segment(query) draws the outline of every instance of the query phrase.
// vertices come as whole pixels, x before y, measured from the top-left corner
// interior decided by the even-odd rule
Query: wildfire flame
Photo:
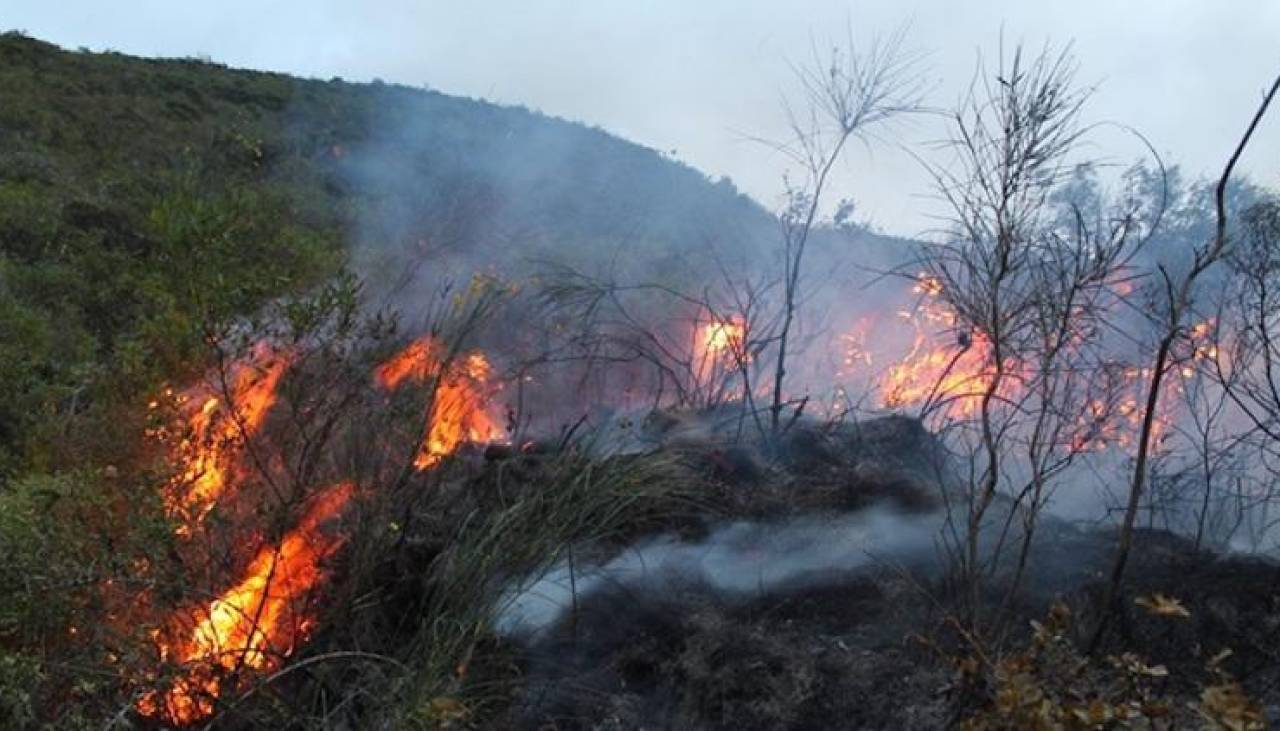
[[[136,706],[142,716],[185,726],[212,715],[217,697],[241,672],[273,672],[305,639],[315,621],[306,601],[327,577],[322,564],[344,544],[343,536],[325,530],[325,525],[339,516],[354,492],[353,483],[341,481],[315,495],[299,522],[276,543],[264,546],[249,559],[243,573],[215,600],[173,614],[152,635],[162,659],[182,665],[182,674],[165,688],[145,694]],[[225,388],[198,387],[178,399],[191,406],[172,456],[179,467],[177,476],[165,487],[165,506],[178,521],[177,534],[187,536],[241,475],[245,442],[260,430],[277,399],[277,388],[295,358],[264,343],[225,371]],[[422,337],[373,371],[376,384],[389,391],[410,380],[437,379],[427,435],[414,462],[419,469],[431,468],[466,441],[485,441],[499,434],[498,422],[486,410],[491,368],[483,354],[472,353],[448,360],[434,340]]]
[[[244,668],[267,672],[278,667],[281,660],[291,654],[311,628],[312,620],[302,609],[303,601],[325,577],[321,564],[345,542],[341,535],[325,531],[324,525],[338,516],[353,494],[354,486],[346,481],[328,488],[315,498],[300,522],[277,544],[262,548],[250,563],[240,581],[196,613],[200,618],[184,639],[169,644],[157,636],[163,658],[183,663],[189,671],[162,694],[152,693],[140,700],[137,708],[145,716],[162,718],[178,724],[188,724],[210,715],[225,680]],[[185,616],[176,621],[185,625],[189,619]]]
[[[273,672],[305,641],[316,619],[307,602],[327,577],[325,563],[344,544],[344,537],[325,528],[342,514],[356,487],[343,481],[316,493],[295,526],[277,541],[236,557],[244,569],[238,577],[229,577],[216,599],[185,608],[163,622],[153,636],[162,659],[182,665],[182,675],[163,688],[144,695],[136,707],[146,717],[183,726],[212,715],[217,698],[246,672]],[[295,359],[291,354],[260,343],[248,357],[225,370],[224,388],[199,387],[181,398],[188,406],[182,438],[173,451],[178,474],[165,488],[165,505],[186,536],[243,476],[245,442],[260,431],[277,399],[277,389]],[[892,409],[939,402],[946,418],[973,417],[996,373],[994,347],[983,332],[958,328],[958,317],[946,305],[941,281],[921,273],[911,287],[918,303],[896,314],[915,330],[909,350],[875,377],[874,388],[881,405]],[[389,392],[411,383],[431,384],[433,391],[421,444],[416,447],[414,467],[431,469],[468,442],[486,442],[502,437],[501,420],[490,411],[493,369],[482,352],[453,354],[434,338],[424,335],[372,370],[374,385]],[[1116,367],[1119,387],[1106,398],[1091,398],[1069,437],[1069,449],[1080,452],[1130,446],[1144,418],[1143,386],[1151,383],[1150,370]],[[747,324],[741,316],[710,316],[696,322],[692,334],[693,375],[701,385],[746,361]],[[1197,363],[1219,358],[1212,340],[1216,324],[1211,320],[1188,328],[1184,351],[1165,382],[1165,389],[1179,389],[1198,374]],[[840,341],[845,349],[840,375],[879,363],[883,353],[871,351],[873,325],[899,325],[864,318]],[[1011,401],[1025,382],[1020,363],[1005,362],[998,396]],[[1169,415],[1161,412],[1155,420],[1155,444],[1165,437]]]
[[[387,390],[394,390],[407,380],[424,381],[433,377],[438,379],[429,417],[428,432],[413,463],[418,470],[431,469],[466,442],[485,442],[500,438],[502,434],[501,421],[489,413],[488,405],[492,368],[482,353],[468,353],[447,362],[440,347],[432,338],[424,337],[413,342],[374,371],[375,383]]]
[[[735,352],[741,350],[745,335],[745,324],[740,317],[735,316],[728,319],[713,320],[702,325],[699,340],[702,346],[702,351],[711,356],[733,358]]]
[[[275,403],[278,384],[294,359],[291,354],[276,351],[265,343],[258,343],[247,358],[232,365],[228,370],[225,400],[223,394],[214,394],[209,386],[201,386],[184,396],[182,401],[199,403],[187,420],[186,436],[177,446],[177,459],[184,467],[166,489],[165,504],[171,515],[185,519],[188,524],[180,533],[186,534],[217,502],[229,485],[230,472],[234,469],[244,442],[261,428],[267,414]]]
[[[982,395],[994,378],[991,346],[989,340],[981,333],[970,334],[967,344],[931,347],[930,339],[923,335],[917,335],[911,351],[898,363],[889,368],[881,383],[881,401],[885,407],[895,408],[928,402],[948,401],[947,415],[957,418],[970,417],[978,412]],[[1006,377],[999,388],[1004,392],[1015,390],[1016,380]]]
[[[980,330],[955,333],[957,316],[941,299],[944,290],[940,279],[921,272],[913,283],[911,291],[918,298],[914,308],[900,310],[895,314],[916,331],[909,351],[889,367],[874,385],[882,406],[896,409],[929,403],[946,403],[943,413],[952,418],[972,417],[980,408],[981,396],[995,377],[994,351],[989,340]],[[844,372],[873,362],[872,354],[867,348],[867,333],[871,327],[864,317],[845,337]],[[998,388],[1001,396],[1009,397],[1020,387],[1016,364],[1005,362],[1006,375]],[[941,342],[947,336],[952,342]]]
[[[989,339],[980,330],[954,335],[958,319],[942,300],[943,286],[938,279],[921,273],[910,290],[918,299],[914,307],[895,313],[916,331],[911,347],[870,383],[882,406],[898,409],[930,403],[946,403],[940,413],[949,418],[973,417],[981,407],[981,397],[994,377],[994,353]],[[1108,398],[1089,398],[1069,438],[1068,448],[1076,452],[1097,452],[1113,447],[1125,449],[1134,445],[1144,419],[1145,390],[1153,377],[1150,368],[1128,367],[1119,372],[1119,381]],[[1186,384],[1199,375],[1207,362],[1224,367],[1222,355],[1214,342],[1217,322],[1213,318],[1188,327],[1183,350],[1172,372],[1181,378],[1165,378],[1152,428],[1152,445],[1159,450],[1170,432],[1177,407],[1174,396],[1185,392]],[[878,352],[874,358],[867,344],[873,320],[863,317],[840,339],[843,347],[839,376],[848,377],[882,359]],[[1005,361],[1004,375],[997,394],[1002,400],[1013,401],[1028,380],[1021,364]],[[956,342],[944,343],[942,338],[956,338]]]
[[[745,320],[739,315],[724,317],[712,314],[696,323],[693,333],[692,362],[692,375],[697,384],[706,386],[715,384],[727,369],[735,369],[751,358],[745,351],[747,331]]]
[[[304,612],[304,600],[323,578],[322,562],[342,545],[343,538],[325,532],[322,525],[339,514],[353,492],[351,483],[338,483],[316,496],[299,523],[276,544],[265,546],[249,561],[241,577],[214,601],[173,613],[152,635],[162,659],[182,664],[184,673],[165,690],[150,692],[136,706],[144,716],[186,725],[209,715],[224,683],[240,670],[268,671],[275,668],[299,644],[313,620]],[[165,509],[179,521],[175,532],[187,537],[242,475],[245,442],[260,431],[277,399],[278,385],[296,358],[262,341],[247,356],[220,372],[219,385],[201,384],[177,398],[180,404],[191,404],[171,458],[180,466],[176,475],[164,488]]]

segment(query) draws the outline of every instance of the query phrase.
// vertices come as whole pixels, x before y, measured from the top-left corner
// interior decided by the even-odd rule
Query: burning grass
[[[246,443],[261,427],[277,398],[277,390],[293,359],[287,351],[278,351],[264,340],[253,346],[251,353],[221,374],[220,383],[200,383],[177,398],[188,412],[187,422],[175,448],[174,461],[184,466],[165,488],[165,501],[169,513],[184,524],[181,529],[186,535],[213,508],[235,479],[240,454]]]
[[[266,726],[281,720],[270,700],[285,692],[324,725],[339,717],[355,724],[386,717],[392,725],[440,723],[443,717],[478,721],[506,711],[520,682],[512,667],[517,651],[493,632],[503,581],[569,561],[599,559],[645,534],[705,530],[709,516],[735,514],[770,519],[799,510],[856,511],[887,498],[906,511],[936,509],[932,497],[919,498],[914,467],[878,462],[859,426],[818,429],[806,419],[792,424],[783,442],[756,454],[733,438],[718,442],[716,428],[692,430],[701,437],[663,439],[659,455],[591,458],[590,433],[550,456],[508,450],[487,463],[468,444],[489,444],[506,438],[495,403],[503,385],[485,353],[456,347],[440,336],[421,336],[328,393],[315,400],[282,386],[332,369],[309,364],[305,349],[258,343],[203,385],[176,397],[184,423],[167,434],[175,474],[162,491],[184,561],[209,574],[207,597],[183,599],[152,636],[158,655],[171,672],[151,674],[135,706],[145,718],[184,725],[213,718]],[[937,285],[916,286],[922,305],[909,317],[917,334],[910,352],[886,370],[879,391],[885,407],[942,402],[948,419],[970,418],[991,376],[992,349],[980,333],[939,345],[955,321],[940,305]],[[693,329],[697,373],[730,372],[747,362],[745,321],[732,317],[705,321]],[[297,470],[286,446],[296,431],[306,454],[308,439],[340,435],[365,452],[350,460],[342,449],[326,455],[323,469]],[[918,421],[885,419],[878,422],[890,435],[887,453],[926,433]],[[356,695],[375,685],[385,712],[370,712]],[[406,446],[411,468],[396,474],[393,453]],[[360,511],[349,511],[357,481],[377,488],[363,491]],[[323,417],[325,399],[359,407]],[[1021,381],[1011,376],[998,396],[1012,400]],[[253,501],[276,516],[257,526]],[[318,414],[324,428],[311,432],[305,420]],[[742,404],[729,400],[720,410],[739,414]],[[867,351],[847,363],[874,363]],[[225,546],[226,556],[203,555],[215,546]],[[290,667],[308,667],[306,676],[291,677]],[[1098,413],[1096,422],[1110,424],[1113,413]],[[362,647],[355,662],[345,648]]]
[[[435,727],[448,718],[466,725],[479,725],[505,711],[521,682],[516,648],[493,633],[493,621],[502,604],[501,582],[562,560],[575,546],[624,545],[635,536],[694,519],[707,510],[701,485],[667,455],[594,461],[573,450],[555,455],[518,455],[496,462],[467,459],[453,460],[407,484],[399,493],[374,498],[395,516],[394,529],[366,530],[353,535],[342,594],[362,597],[359,610],[327,625],[310,650],[323,656],[325,650],[356,646],[394,661],[369,663],[336,662],[314,666],[289,689],[295,712],[308,707],[316,725],[333,724],[338,717],[355,724],[397,727]],[[282,721],[269,703],[237,707],[235,718],[247,724],[270,725]],[[361,696],[376,689],[377,707],[361,709]]]
[[[281,672],[325,647],[366,647],[384,661],[364,670],[339,663],[340,673],[386,672],[388,667],[414,667],[415,673],[381,677],[400,721],[439,711],[437,701],[474,687],[467,668],[482,665],[494,641],[486,628],[498,597],[493,581],[558,559],[572,542],[602,542],[669,523],[694,491],[665,460],[635,458],[597,463],[573,449],[550,456],[521,455],[500,463],[483,462],[477,453],[456,461],[448,459],[469,442],[488,443],[501,435],[490,401],[497,389],[488,360],[479,351],[454,354],[438,340],[424,336],[373,368],[372,377],[346,383],[349,395],[325,392],[311,399],[297,391],[319,366],[282,349],[259,344],[218,371],[210,381],[175,398],[180,425],[155,432],[169,448],[175,474],[163,491],[181,563],[209,583],[209,597],[185,596],[167,616],[156,618],[165,602],[146,601],[160,671],[145,672],[135,710],[152,721],[183,726],[208,721],[272,725],[274,705],[240,704],[241,697],[271,698]],[[320,489],[311,486],[342,463],[337,452],[324,473],[288,473],[292,460],[289,430],[298,429],[300,414],[319,415],[348,439],[374,439],[378,449],[393,456],[398,435],[423,434],[406,442],[414,470],[397,476],[394,458],[350,465],[377,487],[352,511],[356,488],[353,479],[339,479]],[[291,690],[322,705],[330,702],[322,687],[300,679]],[[391,396],[399,403],[427,401],[427,413],[392,409]],[[323,415],[328,402],[360,404],[356,410]],[[403,417],[420,429],[385,428]],[[420,578],[402,585],[406,562]],[[468,708],[486,705],[468,695]],[[325,641],[307,647],[318,631]]]
[[[172,642],[157,634],[162,660],[176,662],[189,669],[187,675],[176,678],[167,692],[146,694],[137,706],[142,715],[182,725],[190,724],[212,715],[225,682],[243,671],[271,672],[304,643],[316,620],[310,599],[326,575],[322,564],[344,544],[345,536],[325,529],[326,525],[340,516],[355,491],[352,483],[339,483],[319,493],[295,526],[276,544],[262,547],[245,570],[243,578],[212,602],[172,619],[170,632],[180,636]]]
[[[467,442],[485,444],[503,439],[505,433],[500,420],[490,412],[492,395],[501,385],[491,383],[492,368],[484,353],[472,352],[450,357],[445,346],[432,337],[426,336],[418,339],[374,370],[374,381],[384,390],[393,391],[406,382],[422,383],[433,380],[434,388],[426,421],[428,427],[426,436],[414,460],[415,468],[422,470],[433,468]]]

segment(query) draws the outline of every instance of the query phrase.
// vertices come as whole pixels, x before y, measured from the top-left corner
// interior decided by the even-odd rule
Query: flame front
[[[150,693],[137,706],[144,715],[185,725],[210,715],[224,681],[244,668],[260,671],[274,671],[305,637],[313,620],[303,610],[305,600],[325,576],[321,564],[343,544],[343,536],[325,531],[323,525],[339,516],[353,494],[354,486],[346,481],[330,487],[317,496],[303,518],[278,544],[262,548],[250,563],[242,580],[197,612],[199,620],[183,639],[172,644],[161,643],[162,657],[184,664],[188,673],[175,681],[166,693]],[[185,615],[174,623],[186,625]]]
[[[251,558],[238,580],[213,601],[178,611],[162,622],[152,635],[162,659],[182,665],[182,674],[164,690],[147,693],[136,706],[142,715],[182,726],[209,716],[223,687],[241,670],[270,671],[299,644],[313,620],[305,613],[305,600],[324,577],[320,564],[341,546],[343,538],[325,533],[323,524],[338,515],[351,496],[353,485],[341,482],[325,490],[314,499],[301,521],[276,544],[264,546]],[[202,384],[178,398],[180,404],[193,404],[171,456],[179,470],[163,491],[166,510],[177,521],[176,534],[190,538],[208,512],[221,501],[244,474],[244,456],[248,441],[259,433],[277,399],[277,389],[295,357],[264,342],[254,346],[249,355],[219,372],[218,385]],[[183,551],[199,554],[201,543],[189,540]]]
[[[502,431],[499,420],[490,414],[488,407],[489,383],[493,370],[483,353],[470,353],[451,359],[446,363],[440,347],[432,338],[424,337],[414,342],[374,370],[374,379],[383,389],[394,390],[407,380],[422,381],[435,377],[437,381],[428,421],[427,434],[415,458],[414,466],[421,470],[432,468],[467,442],[483,443],[501,437]]]
[[[736,317],[725,319],[716,319],[702,324],[700,331],[701,352],[709,357],[734,358],[736,353],[741,351],[744,342],[745,332],[745,325],[740,318]]]
[[[995,378],[994,350],[988,337],[980,331],[959,332],[952,344],[938,344],[939,334],[953,331],[958,323],[955,314],[940,298],[944,289],[937,278],[921,273],[916,279],[911,292],[920,298],[911,310],[900,310],[896,315],[915,330],[913,344],[905,356],[889,367],[877,385],[881,405],[890,409],[930,403],[946,403],[943,413],[952,418],[973,417],[981,407],[982,396]],[[872,355],[864,350],[866,324],[861,324],[845,338],[846,350],[843,363],[847,367],[856,367],[860,361],[871,365]],[[1017,364],[1004,362],[1006,374],[998,388],[1000,395],[1011,398],[1020,386]]]
[[[980,409],[981,397],[994,378],[992,362],[992,349],[988,339],[980,334],[973,334],[967,346],[951,347],[930,347],[925,336],[918,336],[910,354],[889,369],[884,378],[881,388],[881,398],[884,406],[895,408],[932,401],[948,401],[947,414],[957,418],[973,416]],[[1012,380],[1006,379],[1000,387],[1004,390],[1012,389]]]
[[[279,383],[292,362],[291,354],[278,352],[261,342],[245,360],[235,363],[229,369],[225,393],[211,394],[209,387],[201,387],[183,397],[184,401],[197,401],[201,404],[188,418],[187,435],[178,446],[178,460],[185,466],[166,489],[165,503],[170,514],[188,523],[180,532],[184,534],[212,508],[227,489],[243,443],[260,429],[267,414],[276,401]]]
[[[374,372],[375,381],[384,389],[391,390],[397,388],[406,380],[424,380],[433,373],[437,359],[435,342],[428,338],[421,338],[413,342],[386,362],[376,368]]]
[[[939,414],[951,419],[971,418],[978,413],[983,395],[995,376],[994,349],[985,334],[976,330],[955,334],[958,318],[942,299],[943,287],[938,279],[921,273],[910,290],[918,299],[914,307],[896,313],[916,334],[908,351],[868,382],[881,406],[895,409],[941,403]],[[1101,367],[1110,374],[1107,379],[1090,376],[1093,381],[1106,381],[1105,397],[1089,396],[1066,439],[1066,447],[1075,452],[1098,452],[1113,448],[1128,449],[1134,446],[1144,420],[1146,396],[1153,374],[1150,368],[1125,367],[1112,360]],[[1178,396],[1186,393],[1187,384],[1208,369],[1223,369],[1230,366],[1216,344],[1216,320],[1210,319],[1188,328],[1168,377],[1163,380],[1157,413],[1152,420],[1152,448],[1159,451],[1170,434],[1180,406]],[[841,336],[839,376],[850,377],[869,372],[885,355],[869,349],[870,332],[879,324],[873,317],[863,317]],[[1006,359],[997,395],[1002,402],[1015,403],[1032,376],[1021,363]],[[954,342],[943,343],[942,338],[954,338]]]

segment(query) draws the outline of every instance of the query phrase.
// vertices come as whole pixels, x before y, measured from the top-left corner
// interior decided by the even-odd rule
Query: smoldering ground
[[[588,601],[596,593],[613,593],[646,601],[643,597],[677,597],[683,590],[709,594],[731,604],[840,582],[876,561],[905,566],[919,566],[933,557],[940,518],[936,515],[908,515],[881,508],[851,515],[807,516],[777,524],[737,521],[718,526],[705,539],[688,543],[675,536],[661,536],[628,548],[612,560],[598,565],[575,566],[567,558],[531,580],[518,581],[500,601],[497,628],[500,633],[529,641],[538,640],[573,612],[580,600]]]

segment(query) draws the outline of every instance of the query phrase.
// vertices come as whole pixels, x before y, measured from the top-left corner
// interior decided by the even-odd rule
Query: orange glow
[[[482,443],[500,438],[502,434],[501,421],[489,413],[488,396],[492,368],[482,353],[469,353],[456,358],[444,368],[439,346],[428,336],[416,341],[375,369],[373,378],[383,388],[389,390],[397,388],[406,380],[424,381],[432,376],[438,379],[432,404],[427,435],[414,461],[415,468],[422,470],[432,468],[467,442]]]
[[[415,459],[417,469],[427,469],[435,466],[445,457],[457,450],[465,442],[487,442],[502,434],[498,422],[487,413],[483,389],[492,369],[482,354],[470,354],[462,360],[461,366],[444,375],[438,384],[432,409],[429,432],[425,443]]]
[[[875,391],[882,406],[896,409],[933,403],[947,402],[941,413],[952,418],[967,418],[977,413],[981,405],[981,397],[995,376],[993,349],[988,338],[978,331],[953,335],[958,323],[958,317],[940,297],[945,289],[938,278],[922,272],[915,277],[911,292],[918,297],[914,307],[895,311],[896,317],[916,331],[910,349],[880,375],[875,383]],[[874,358],[869,347],[873,323],[864,317],[847,333],[841,337],[844,347],[840,376],[848,376],[881,360],[879,352]],[[1010,397],[1021,387],[1016,364],[1005,362],[1005,374],[999,387],[1000,395]],[[900,327],[890,320],[879,324],[896,330]],[[943,338],[956,340],[947,344]]]
[[[186,395],[185,401],[196,401],[200,404],[187,419],[186,437],[179,443],[177,459],[184,467],[166,490],[166,505],[171,514],[195,523],[214,505],[228,487],[230,471],[234,470],[244,439],[258,432],[275,401],[278,385],[293,360],[291,354],[274,352],[267,344],[261,342],[245,360],[234,363],[227,371],[227,386],[216,390],[205,385]],[[230,408],[226,408],[223,399],[229,395]]]
[[[870,317],[862,317],[857,320],[848,332],[839,335],[839,342],[841,350],[839,354],[840,362],[836,374],[838,378],[846,378],[856,376],[862,369],[872,367],[876,361],[868,341],[868,336],[874,320]],[[837,386],[838,392],[843,392],[843,387]]]
[[[1214,339],[1217,333],[1217,320],[1212,318],[1195,325],[1191,328],[1188,335],[1191,348],[1191,360],[1196,361],[1211,361],[1220,359],[1220,353]]]
[[[698,385],[715,385],[727,369],[736,370],[740,364],[750,360],[750,356],[745,352],[747,332],[746,324],[742,317],[735,315],[727,318],[709,314],[707,319],[697,321],[693,333],[691,374]]]
[[[374,369],[374,378],[378,385],[387,390],[398,388],[406,379],[423,380],[430,376],[438,358],[434,342],[428,338],[422,338],[412,343],[385,363]]]
[[[924,272],[920,272],[916,278],[916,283],[913,287],[913,293],[933,297],[940,295],[943,291],[943,286],[941,280]]]
[[[301,520],[277,545],[263,547],[248,566],[241,580],[197,613],[199,620],[183,640],[168,644],[156,634],[163,658],[187,665],[187,674],[177,680],[164,694],[150,693],[139,702],[138,709],[144,715],[185,725],[209,716],[224,683],[233,674],[245,668],[261,671],[273,671],[305,638],[315,619],[305,611],[305,600],[325,575],[320,565],[344,543],[342,536],[324,530],[325,524],[338,517],[354,491],[354,485],[344,481],[325,490],[313,502]],[[185,613],[170,624],[184,627],[189,620]]]
[[[745,334],[745,325],[740,318],[735,316],[726,320],[716,320],[702,324],[699,339],[701,346],[701,351],[709,356],[733,358],[735,353],[741,350]]]
[[[899,362],[888,369],[880,384],[881,401],[885,407],[895,408],[945,400],[949,402],[945,412],[951,417],[962,418],[976,415],[981,405],[981,397],[994,377],[992,349],[988,339],[980,333],[974,333],[967,348],[956,345],[945,347],[930,347],[929,338],[918,333],[911,351]],[[1001,394],[1008,395],[1017,387],[1013,374],[1007,374],[1000,387]]]
[[[1127,394],[1109,409],[1100,402],[1091,403],[1088,415],[1082,418],[1071,443],[1074,451],[1101,451],[1111,447],[1127,449],[1136,446],[1144,418],[1144,407],[1153,372],[1150,368],[1127,368],[1123,374],[1122,393]],[[1172,432],[1173,423],[1180,413],[1178,395],[1187,393],[1185,383],[1198,377],[1205,362],[1223,360],[1213,340],[1218,325],[1213,318],[1196,324],[1188,329],[1186,348],[1162,383],[1157,412],[1152,421],[1151,448],[1155,451],[1163,450],[1165,440]]]

